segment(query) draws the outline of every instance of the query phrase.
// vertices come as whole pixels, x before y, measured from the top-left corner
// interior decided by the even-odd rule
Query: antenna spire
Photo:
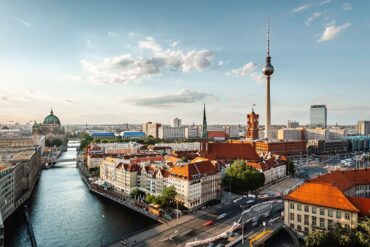
[[[270,31],[269,16],[267,19],[267,55],[269,58],[270,54]]]

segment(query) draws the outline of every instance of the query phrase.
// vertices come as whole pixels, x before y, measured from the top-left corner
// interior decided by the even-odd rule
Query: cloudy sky
[[[272,124],[286,123],[288,119],[308,123],[310,104],[328,104],[328,123],[354,124],[360,119],[370,118],[370,77],[368,73],[370,49],[370,1],[315,0],[305,1],[222,1],[218,0],[190,1],[163,0],[159,1],[96,1],[90,0],[40,1],[1,0],[0,5],[0,122],[42,120],[52,107],[63,123],[141,123],[148,120],[169,123],[171,118],[178,117],[185,123],[201,123],[203,102],[207,103],[208,123],[246,124],[245,116],[251,109],[252,104],[256,103],[256,111],[261,114],[260,121],[264,121],[265,86],[261,72],[264,61],[266,45],[266,17],[271,19],[271,54],[275,72],[272,78]]]

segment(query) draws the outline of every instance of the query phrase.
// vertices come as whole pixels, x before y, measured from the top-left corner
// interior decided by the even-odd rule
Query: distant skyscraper
[[[319,127],[326,128],[327,126],[327,110],[326,105],[312,105],[310,111],[310,126],[313,127]]]
[[[266,77],[266,107],[265,128],[265,138],[271,139],[271,112],[270,93],[270,77],[273,73],[274,72],[274,68],[271,64],[270,48],[269,46],[270,42],[269,35],[270,34],[269,29],[269,21],[268,19],[267,26],[267,48],[266,63],[262,71],[263,73]]]
[[[255,113],[253,107],[251,113],[247,115],[248,120],[247,125],[248,123],[247,134],[247,138],[249,138],[253,140],[258,139],[259,135],[258,122],[259,124],[259,115]]]
[[[180,127],[181,125],[181,119],[177,118],[173,118],[175,119],[172,119],[171,123],[171,127]]]
[[[358,134],[363,135],[370,135],[370,121],[358,121],[357,126],[357,128]]]
[[[205,103],[204,105],[203,119],[202,134],[202,139],[206,139],[208,138],[207,123],[206,116],[206,112]]]

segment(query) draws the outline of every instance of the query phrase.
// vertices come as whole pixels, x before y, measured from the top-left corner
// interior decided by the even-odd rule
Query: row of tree
[[[331,231],[327,231],[317,230],[312,232],[305,236],[304,241],[306,247],[370,247],[370,218],[365,218],[363,221],[359,222],[358,226],[356,229],[349,231],[343,228],[338,227]]]

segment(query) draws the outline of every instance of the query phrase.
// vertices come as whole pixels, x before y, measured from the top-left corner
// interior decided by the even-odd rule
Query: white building
[[[304,129],[302,128],[284,128],[278,130],[278,139],[281,140],[303,140],[304,134]]]
[[[157,147],[169,147],[174,151],[185,151],[200,150],[200,142],[183,142],[181,143],[158,143],[154,145]]]
[[[191,126],[185,127],[185,138],[190,139],[195,139],[200,137],[199,130],[200,128],[198,126],[192,125]]]
[[[333,128],[329,128],[329,139],[332,140],[343,140],[348,134],[348,130],[346,128],[332,127]]]
[[[317,128],[313,129],[306,129],[306,139],[309,140],[329,140],[329,131],[327,129],[323,128]]]
[[[285,163],[280,161],[273,158],[270,159],[266,160],[264,160],[261,162],[246,162],[247,165],[253,167],[263,173],[264,173],[265,179],[265,184],[267,184],[277,180],[278,179],[285,177],[287,174],[286,165]]]
[[[5,221],[10,215],[14,210],[14,172],[13,165],[5,163],[0,163],[0,213],[3,220]]]
[[[370,121],[358,121],[357,126],[357,130],[359,135],[370,135]]]
[[[177,127],[161,126],[158,131],[158,137],[161,139],[166,139],[164,140],[173,139],[180,139],[185,138],[185,127]]]
[[[171,120],[171,127],[180,127],[181,125],[181,119],[177,118],[175,118]]]

